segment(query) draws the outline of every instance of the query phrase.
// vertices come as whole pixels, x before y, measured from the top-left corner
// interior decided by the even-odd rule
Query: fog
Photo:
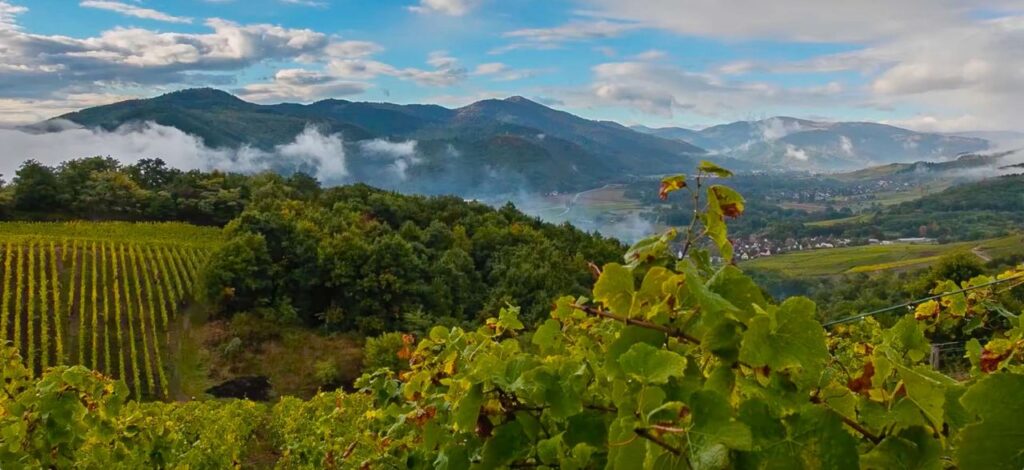
[[[343,179],[348,175],[344,145],[340,135],[324,135],[312,127],[297,135],[293,142],[279,146],[270,152],[246,146],[237,149],[209,148],[199,139],[175,128],[149,123],[143,123],[123,126],[114,131],[81,128],[70,123],[56,123],[49,127],[63,129],[55,132],[38,133],[17,129],[0,129],[0,172],[8,181],[25,160],[34,159],[46,165],[55,166],[66,160],[96,156],[110,156],[128,165],[144,158],[161,158],[170,166],[181,169],[220,170],[250,173],[273,168],[282,158],[294,164],[315,168],[317,177],[323,180]]]

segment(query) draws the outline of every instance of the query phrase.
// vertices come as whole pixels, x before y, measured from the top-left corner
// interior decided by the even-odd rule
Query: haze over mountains
[[[327,99],[306,105],[287,103],[271,105],[252,104],[225,92],[212,89],[190,89],[147,99],[126,101],[73,112],[31,127],[34,132],[66,130],[68,121],[89,128],[118,133],[147,123],[174,128],[201,139],[202,144],[212,149],[240,149],[227,158],[247,160],[240,168],[252,166],[283,171],[304,170],[329,183],[358,181],[411,192],[459,194],[472,197],[529,192],[576,191],[641,176],[690,171],[699,159],[710,159],[739,170],[774,169],[803,169],[815,171],[844,171],[886,163],[951,160],[960,154],[985,150],[992,145],[985,138],[923,133],[875,123],[829,123],[782,117],[753,121],[741,121],[702,129],[626,127],[615,122],[588,120],[518,96],[480,101],[461,108],[451,109],[435,105],[404,105]]]
[[[948,159],[960,154],[985,150],[992,146],[988,140],[975,137],[922,133],[883,124],[864,122],[821,122],[785,117],[774,117],[755,121],[740,121],[696,130],[674,127],[654,129],[636,125],[636,130],[669,139],[688,142],[704,148],[713,154],[726,155],[749,162],[773,167],[782,165],[791,168],[825,171],[857,169],[880,164]]]

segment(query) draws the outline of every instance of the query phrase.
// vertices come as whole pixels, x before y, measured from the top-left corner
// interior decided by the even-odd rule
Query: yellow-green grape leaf
[[[979,421],[966,427],[961,431],[959,444],[957,448],[957,459],[961,468],[968,469],[1005,470],[1018,470],[1024,467],[1024,399],[1024,375],[1003,373],[989,375],[969,389],[961,399],[968,411],[977,416]]]
[[[704,160],[699,163],[698,171],[709,174],[713,174],[725,178],[733,176],[732,172],[714,163]]]
[[[635,267],[645,263],[649,263],[665,259],[670,258],[669,245],[678,235],[678,231],[673,228],[659,235],[654,235],[641,240],[636,243],[627,251],[623,257],[628,266]]]
[[[645,343],[636,343],[628,351],[619,357],[619,364],[627,374],[647,384],[662,384],[667,383],[670,377],[682,377],[686,367],[686,358],[676,353],[655,347]]]
[[[941,428],[944,420],[945,384],[928,371],[918,368],[913,369],[896,364],[896,368],[906,389],[908,399],[912,401],[928,418],[935,427]]]
[[[632,271],[616,262],[605,265],[600,276],[595,285],[593,291],[594,298],[609,308],[613,313],[625,316],[629,315],[635,289]]]

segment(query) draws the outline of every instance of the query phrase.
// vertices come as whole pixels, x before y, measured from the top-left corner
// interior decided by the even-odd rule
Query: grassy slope
[[[813,277],[835,275],[846,273],[865,272],[927,266],[947,254],[959,251],[971,251],[976,249],[987,256],[994,258],[1013,254],[1024,253],[1024,237],[1019,234],[1000,238],[979,241],[955,243],[940,245],[913,245],[909,244],[877,245],[811,250],[749,260],[742,263],[744,269],[762,270],[782,272],[794,277]]]

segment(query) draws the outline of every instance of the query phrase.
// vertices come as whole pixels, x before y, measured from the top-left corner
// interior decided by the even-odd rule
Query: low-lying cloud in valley
[[[355,158],[373,159],[392,168],[396,182],[406,180],[409,166],[419,163],[415,141],[393,142],[374,140],[347,147],[342,135],[322,133],[317,127],[308,127],[291,142],[268,150],[245,146],[237,148],[209,148],[198,138],[174,128],[149,122],[123,126],[113,131],[84,128],[69,122],[53,121],[46,124],[51,132],[35,132],[23,129],[0,129],[0,140],[3,144],[3,157],[0,161],[0,174],[9,181],[23,162],[31,158],[52,167],[71,159],[95,156],[110,156],[128,165],[144,158],[161,158],[170,166],[181,169],[218,170],[251,173],[268,170],[309,172],[326,185],[342,184],[352,180],[349,161],[352,150],[356,151]],[[389,181],[374,181],[386,185]]]

